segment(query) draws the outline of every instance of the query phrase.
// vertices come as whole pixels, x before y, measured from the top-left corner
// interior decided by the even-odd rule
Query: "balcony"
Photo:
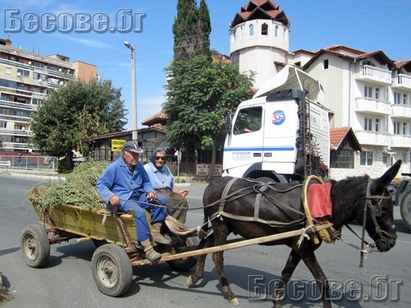
[[[407,135],[391,135],[390,140],[391,138],[391,147],[410,148],[411,146],[411,136]]]
[[[411,90],[411,76],[410,76],[403,74],[399,74],[393,81],[392,88],[400,90],[409,91]]]
[[[390,141],[390,137],[391,135],[387,133],[377,132],[368,131],[360,130],[356,130],[355,133],[357,137],[360,144],[363,145],[385,146],[389,146],[391,144]]]
[[[398,104],[394,104],[392,105],[391,106],[392,112],[391,117],[394,118],[399,118],[408,120],[411,119],[411,106],[409,105]]]
[[[355,111],[358,112],[376,115],[391,115],[392,111],[390,102],[385,101],[377,100],[364,97],[359,97],[361,98],[356,98],[355,103]]]
[[[355,75],[355,79],[358,81],[362,81],[381,85],[390,85],[392,84],[392,80],[391,71],[374,67],[368,65],[364,65],[359,67],[359,69]]]

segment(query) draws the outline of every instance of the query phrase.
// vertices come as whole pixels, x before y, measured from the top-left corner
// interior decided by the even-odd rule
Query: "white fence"
[[[28,170],[34,170],[53,171],[53,172],[58,170],[58,158],[50,156],[24,155],[18,155],[14,156],[10,155],[0,155],[0,169]]]

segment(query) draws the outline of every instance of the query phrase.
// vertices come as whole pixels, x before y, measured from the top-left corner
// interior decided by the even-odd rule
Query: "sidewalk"
[[[43,170],[29,170],[7,169],[0,169],[0,174],[7,174],[13,176],[30,177],[34,178],[53,179],[57,179],[64,180],[66,175],[51,171]],[[205,185],[209,183],[204,179],[181,176],[177,179],[175,176],[174,182],[175,187],[181,187],[195,185]]]

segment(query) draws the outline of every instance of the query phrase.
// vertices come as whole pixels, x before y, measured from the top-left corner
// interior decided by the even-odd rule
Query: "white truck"
[[[275,76],[259,89],[252,99],[242,102],[238,107],[233,117],[229,115],[227,119],[227,135],[224,146],[223,157],[223,176],[259,178],[269,178],[278,182],[285,182],[300,181],[309,174],[315,174],[322,177],[326,176],[329,165],[330,142],[329,123],[329,111],[321,105],[323,90],[321,85],[306,73],[292,66],[286,66]]]

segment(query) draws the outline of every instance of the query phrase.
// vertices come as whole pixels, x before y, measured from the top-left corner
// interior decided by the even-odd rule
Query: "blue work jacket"
[[[107,204],[108,204],[110,198],[115,194],[120,198],[121,206],[123,206],[127,201],[131,199],[131,196],[136,197],[144,193],[154,192],[149,180],[149,178],[143,166],[140,161],[135,167],[134,170],[130,170],[122,157],[120,157],[105,169],[96,183],[96,188],[101,199]]]

